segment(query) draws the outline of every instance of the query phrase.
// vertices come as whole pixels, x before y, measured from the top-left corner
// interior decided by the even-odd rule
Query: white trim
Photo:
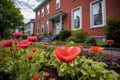
[[[61,6],[60,2],[62,1],[58,0],[60,1],[58,3],[57,0],[56,1],[55,6],[57,11]],[[59,7],[57,9],[56,5],[59,4]]]
[[[96,1],[92,1],[90,4],[90,26],[91,28],[95,28],[104,27],[104,26],[106,23],[106,0],[94,0]],[[93,24],[93,20],[92,15],[93,17],[92,12],[93,11],[92,6],[93,4],[98,2],[101,1],[102,3],[102,12],[103,16],[102,14],[103,22],[102,20],[103,24],[94,26]]]
[[[44,7],[41,9],[41,17],[44,17],[45,10]]]
[[[43,34],[44,34],[44,22],[41,22],[40,26],[41,25],[40,33]],[[43,31],[42,33],[42,29],[43,27]]]
[[[50,6],[49,2],[46,6],[46,14],[47,16],[50,12]]]
[[[72,31],[73,30],[77,30],[82,29],[82,6],[78,6],[80,7],[73,8],[71,11],[71,23],[72,21],[71,26]],[[74,27],[74,24],[73,21],[74,23],[73,19],[74,21],[73,16],[74,15],[73,12],[74,10],[78,10],[76,9],[80,9],[80,27],[76,29],[72,28]]]

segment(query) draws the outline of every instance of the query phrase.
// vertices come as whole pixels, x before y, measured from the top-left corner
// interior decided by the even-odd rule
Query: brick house
[[[109,17],[116,16],[120,16],[120,0],[43,0],[43,2],[37,6],[34,10],[34,11],[36,14],[35,25],[35,29],[36,35],[38,35],[39,36],[44,34],[44,32],[51,33],[53,35],[58,35],[59,33],[62,29],[69,30],[73,30],[82,29],[86,32],[87,32],[89,36],[94,37],[94,38],[103,40],[104,38],[104,32],[103,28],[106,23],[106,18]]]

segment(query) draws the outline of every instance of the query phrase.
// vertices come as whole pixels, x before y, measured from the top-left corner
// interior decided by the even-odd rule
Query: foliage
[[[96,45],[96,43],[95,39],[91,37],[87,37],[84,43]]]
[[[56,58],[55,57],[54,52],[57,47],[56,45],[50,45],[38,44],[38,42],[34,42],[26,48],[21,48],[14,44],[13,43],[11,47],[0,47],[0,52],[1,50],[0,57],[0,80],[31,80],[36,74],[40,75],[41,80],[45,80],[47,78],[44,76],[44,72],[50,70],[54,69],[56,71],[50,71],[58,75],[58,77],[55,78],[61,78],[61,80],[100,80],[118,80],[119,74],[118,74],[111,70],[107,70],[108,66],[111,66],[109,69],[114,67],[114,69],[116,65],[118,70],[120,65],[118,65],[119,63],[120,58],[117,58],[112,59],[112,62],[111,61],[111,59],[106,56],[108,55],[103,55],[99,54],[98,57],[96,52],[95,54],[97,55],[85,55],[86,52],[83,50],[82,51],[79,56],[78,56],[74,59],[71,62],[67,63],[60,61]],[[69,41],[68,46],[75,46],[78,44],[74,44],[74,42],[70,42]],[[112,65],[112,63],[113,61],[114,62],[116,61],[117,64]],[[3,42],[7,42],[5,41],[0,41],[1,46]],[[20,41],[15,39],[14,43]],[[101,62],[99,61],[100,57],[102,61]],[[109,62],[110,62],[109,65],[108,62]],[[6,76],[7,78],[7,79],[5,78]],[[109,59],[108,61],[106,60]],[[118,59],[116,60],[114,59]],[[57,44],[57,41],[56,42]]]
[[[64,41],[66,39],[71,36],[71,32],[68,30],[63,30],[61,31],[59,37],[60,35],[60,39]]]
[[[28,35],[26,34],[22,34],[22,39],[27,39]]]
[[[76,30],[72,31],[72,36],[76,37],[77,40],[74,42],[80,42],[80,43],[85,41],[87,36],[87,33],[82,30]]]
[[[0,14],[2,14],[2,18],[0,20],[0,34],[3,38],[3,33],[6,28],[15,29],[20,26],[24,24],[23,21],[23,16],[21,14],[19,9],[15,7],[14,3],[10,0],[1,0],[0,3],[1,7]]]
[[[69,41],[74,41],[75,43],[76,37],[72,36],[71,36],[66,40]]]
[[[107,25],[105,27],[104,32],[107,39],[111,39],[115,41],[116,44],[115,45],[119,46],[120,44],[120,35],[119,37],[120,33],[120,17],[111,17],[113,18],[108,18],[107,21]]]
[[[5,29],[3,35],[5,39],[7,39],[11,37],[11,33],[12,33],[10,29]]]
[[[106,42],[101,41],[97,41],[96,44],[98,46],[107,46]]]

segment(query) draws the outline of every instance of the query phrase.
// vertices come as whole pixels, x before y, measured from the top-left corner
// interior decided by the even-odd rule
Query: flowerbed
[[[40,45],[37,41],[36,43],[37,37],[33,36],[27,38],[29,39],[25,40],[21,40],[20,37],[21,34],[17,34],[20,35],[14,34],[15,38],[14,40],[10,40],[6,41],[2,40],[0,43],[1,44],[0,51],[0,80],[119,80],[120,78],[120,73],[115,72],[115,69],[119,70],[120,68],[120,61],[119,63],[120,57],[118,56],[112,56],[114,55],[100,53],[103,49],[103,48],[95,46],[94,46],[87,51],[83,51],[82,49],[84,47],[80,45],[76,46],[72,46],[73,44],[74,43],[69,43],[69,46],[67,45],[57,47],[56,44],[56,42],[52,42],[51,45],[48,45],[47,41]]]

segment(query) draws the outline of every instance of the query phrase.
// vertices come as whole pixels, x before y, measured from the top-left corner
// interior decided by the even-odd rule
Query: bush
[[[80,42],[80,43],[85,41],[87,36],[87,33],[82,30],[74,30],[76,31],[72,31],[72,36],[76,37],[78,40],[76,40],[76,42]]]
[[[64,40],[71,36],[71,32],[67,30],[63,30],[60,32],[60,36],[61,40]]]
[[[106,39],[111,39],[115,41],[116,45],[119,43],[120,43],[120,17],[111,17],[113,18],[108,18],[107,20],[107,24],[104,29],[104,34],[105,32]]]
[[[102,46],[100,47],[104,46],[107,46],[106,42],[100,41],[96,42],[97,47],[98,46]]]
[[[23,34],[22,37],[22,39],[27,39],[28,35],[27,34]]]
[[[95,45],[96,45],[96,43],[95,39],[91,37],[87,37],[85,43],[90,44],[88,43]]]
[[[70,41],[74,41],[75,43],[76,37],[72,36],[71,36],[66,40]]]

